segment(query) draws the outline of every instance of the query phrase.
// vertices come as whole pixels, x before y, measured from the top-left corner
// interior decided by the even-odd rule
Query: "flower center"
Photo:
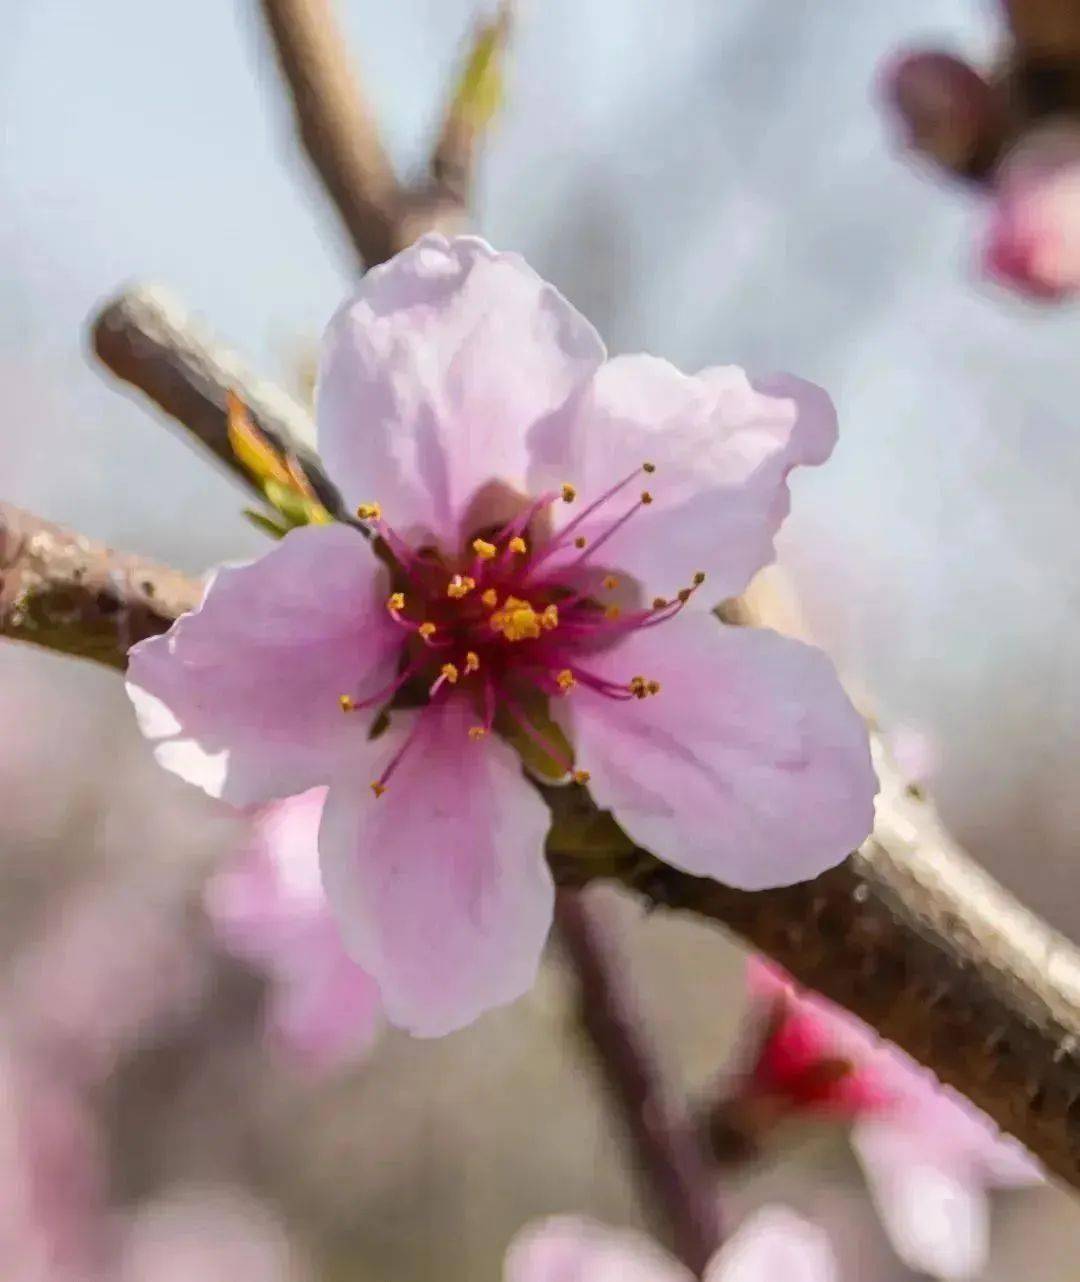
[[[413,548],[384,519],[378,502],[363,504],[356,513],[380,538],[394,584],[385,606],[402,634],[401,655],[395,680],[368,698],[339,697],[345,712],[400,703],[422,706],[410,735],[372,787],[378,797],[419,732],[423,711],[450,697],[467,698],[477,713],[468,737],[478,740],[495,729],[523,736],[578,783],[588,782],[588,771],[577,769],[566,747],[538,728],[529,710],[583,686],[614,700],[644,699],[660,693],[659,682],[639,674],[618,683],[590,670],[589,658],[632,632],[666,622],[680,612],[706,576],[699,573],[670,600],[657,597],[648,608],[615,604],[609,596],[621,585],[618,576],[597,571],[596,554],[616,533],[654,500],[644,489],[590,541],[580,532],[586,522],[617,503],[654,465],[645,463],[589,504],[555,536],[545,537],[542,518],[556,502],[574,503],[578,491],[570,484],[540,496],[503,527],[480,532],[458,558],[448,559],[433,547]]]

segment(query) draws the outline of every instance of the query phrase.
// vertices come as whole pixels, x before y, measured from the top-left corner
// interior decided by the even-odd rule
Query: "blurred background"
[[[899,154],[875,88],[882,64],[902,45],[925,42],[984,60],[1001,37],[990,0],[911,0],[904,5],[788,0],[530,0],[515,31],[506,105],[488,144],[477,200],[478,228],[498,246],[518,249],[594,321],[613,352],[651,350],[689,369],[724,361],[806,375],[829,389],[840,408],[841,444],[827,468],[799,477],[781,549],[814,632],[889,724],[929,745],[935,795],[955,836],[1028,903],[1075,939],[1080,933],[1077,863],[1080,595],[1079,311],[1032,305],[978,279],[978,204]],[[103,1180],[111,1216],[138,1215],[128,1282],[186,1279],[496,1279],[505,1243],[524,1220],[549,1211],[585,1211],[619,1223],[640,1218],[622,1147],[574,1030],[558,962],[530,997],[439,1043],[384,1036],[367,1062],[313,1085],[265,1046],[251,1013],[257,979],[213,955],[197,905],[199,880],[238,840],[235,820],[152,765],[115,674],[6,643],[0,649],[0,945],[12,1045],[24,1011],[86,1002],[97,1018],[148,989],[146,1018],[96,1089],[92,1131],[46,1102],[35,1177],[54,1216],[67,1190]],[[148,407],[115,386],[86,352],[86,318],[133,278],[164,281],[259,369],[301,391],[322,326],[350,283],[351,253],[297,145],[269,42],[250,0],[82,5],[69,0],[0,0],[6,35],[0,46],[0,349],[2,496],[46,517],[194,572],[262,550],[236,483],[206,467]],[[401,172],[421,166],[478,8],[472,0],[339,0],[338,11]],[[698,1087],[728,1061],[741,1004],[740,950],[700,924],[649,918],[622,904],[636,983],[680,1074]],[[854,1282],[909,1278],[888,1253],[843,1148],[822,1141],[732,1192],[747,1206],[772,1187],[834,1228]],[[1065,1196],[1046,1189],[998,1204],[989,1278],[1072,1279],[1080,1218]],[[111,959],[96,990],[81,993],[82,964],[41,959],[85,917],[88,954]],[[0,1163],[17,1161],[7,1113],[33,1087],[12,1070],[0,1112]],[[0,1194],[0,1214],[14,1218],[19,1194]]]

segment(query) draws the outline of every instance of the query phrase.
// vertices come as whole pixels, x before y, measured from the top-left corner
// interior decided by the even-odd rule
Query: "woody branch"
[[[974,863],[946,833],[929,801],[904,783],[874,732],[876,761],[882,785],[874,834],[840,867],[810,882],[769,891],[746,893],[669,868],[650,854],[609,839],[610,823],[581,789],[544,789],[555,820],[548,854],[558,882],[579,886],[599,876],[617,879],[657,905],[716,921],[773,958],[803,982],[842,1003],[978,1104],[1064,1179],[1080,1189],[1080,951],[1032,914]],[[161,353],[149,346],[141,349],[149,369],[133,362],[123,373],[140,385],[154,386]],[[204,441],[216,452],[222,423]],[[69,627],[81,632],[80,611],[74,610]],[[104,658],[116,665],[123,659],[116,648]],[[54,634],[32,638],[57,647]],[[82,653],[78,640],[59,647]],[[188,333],[186,346],[203,341]]]

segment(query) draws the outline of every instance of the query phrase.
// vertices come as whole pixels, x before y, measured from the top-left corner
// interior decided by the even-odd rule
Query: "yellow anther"
[[[574,541],[574,546],[579,549],[583,549],[587,544],[587,538],[584,536],[578,536]]]
[[[602,584],[606,590],[613,590],[618,586],[619,582],[618,578],[613,575],[608,575],[603,579]]]
[[[656,610],[664,609],[669,603],[665,598],[657,596],[652,600],[652,608]]]
[[[459,671],[455,664],[449,663],[444,663],[441,668],[441,675],[445,680],[451,684],[456,684],[459,678]]]
[[[564,502],[568,503],[573,502],[577,494],[576,488],[571,483],[564,483],[561,488],[561,496]]]
[[[464,670],[466,675],[478,670],[480,666],[480,660],[478,655],[474,652],[470,651],[466,655],[465,665]]]
[[[650,505],[653,501],[653,495],[648,491],[642,491],[640,498],[642,505]]]
[[[482,738],[488,733],[486,728],[481,725],[470,726],[467,732],[470,739],[474,740],[478,740]]]
[[[394,592],[388,599],[386,603],[387,609],[393,612],[401,612],[405,607],[406,602],[405,595],[400,592]]]
[[[604,613],[605,618],[612,620],[616,620],[621,616],[622,610],[618,605],[610,605],[605,608]]]
[[[704,583],[706,577],[705,573],[698,571],[693,576],[693,586],[698,587]]]
[[[583,785],[587,784],[590,780],[591,776],[589,771],[582,769],[574,770],[572,775],[574,782]]]
[[[639,675],[633,677],[629,683],[629,689],[636,698],[641,699],[659,693],[661,687],[659,683],[653,680],[649,680]]]
[[[435,624],[429,621],[425,621],[420,624],[418,628],[419,635],[426,640],[430,639],[435,633],[437,629]]]
[[[655,464],[651,462],[644,462],[642,465],[642,470],[648,474],[654,473],[656,469]]]
[[[489,560],[495,557],[497,553],[497,549],[495,545],[480,538],[475,538],[472,544],[473,551],[482,560]]]
[[[382,513],[381,505],[377,502],[361,503],[356,510],[357,517],[362,520],[377,520],[381,519]]]
[[[692,590],[688,588],[683,588],[677,594],[678,600],[684,604],[689,600],[692,594]]]
[[[495,589],[489,588],[481,594],[481,601],[487,608],[494,608],[498,601],[498,596]]]
[[[556,676],[556,681],[558,685],[563,692],[567,692],[575,687],[577,683],[576,679],[570,669],[562,669]]]
[[[492,629],[502,634],[507,641],[515,642],[540,637],[541,627],[555,626],[545,622],[544,615],[538,614],[529,602],[509,595],[504,602],[502,608],[492,613],[489,621]]]
[[[524,555],[527,551],[527,545],[525,539],[519,536],[512,537],[508,544],[510,551],[519,555]]]
[[[370,786],[375,798],[381,797],[386,791],[386,785],[378,781],[373,781]]]
[[[339,696],[339,702],[342,712],[346,713],[355,710],[357,705],[353,699],[348,694],[343,694]]]
[[[476,587],[475,579],[469,576],[454,575],[447,587],[447,596],[458,600],[466,595]]]
[[[557,605],[549,604],[543,611],[540,616],[540,622],[542,627],[546,630],[552,630],[558,626],[559,618]]]

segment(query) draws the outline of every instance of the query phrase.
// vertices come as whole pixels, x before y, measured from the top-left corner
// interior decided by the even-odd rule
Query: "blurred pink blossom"
[[[986,270],[993,277],[1021,293],[1038,299],[1057,300],[1072,296],[1080,289],[1080,129],[1058,127],[1036,132],[1023,139],[1001,165],[996,177],[993,215],[985,257]]]
[[[105,1178],[99,1137],[93,1118],[80,1095],[42,1070],[42,1065],[22,1059],[9,1049],[0,1049],[0,1277],[13,1282],[97,1282],[106,1250],[103,1216]]]
[[[106,1078],[120,1055],[131,1050],[158,1025],[196,1011],[206,975],[205,958],[200,955],[187,918],[184,890],[176,886],[137,883],[114,876],[99,876],[86,885],[73,886],[50,902],[40,933],[17,957],[10,976],[5,1000],[13,1037],[54,1072],[77,1086],[90,1086]]]
[[[836,441],[835,412],[822,390],[788,377],[753,385],[739,368],[718,366],[693,377],[646,355],[609,359],[594,328],[516,255],[498,254],[478,238],[430,235],[368,274],[331,322],[322,349],[317,412],[322,458],[382,544],[381,558],[348,522],[296,529],[257,562],[219,570],[199,609],[131,652],[129,692],[161,764],[234,804],[251,805],[329,784],[319,841],[326,887],[351,952],[378,983],[390,1021],[423,1035],[445,1034],[531,986],[552,917],[553,885],[543,855],[549,811],[522,776],[522,745],[557,775],[585,781],[633,837],[690,871],[749,888],[804,880],[841,860],[870,830],[875,788],[865,729],[821,652],[767,631],[719,626],[707,607],[739,590],[773,555],[773,538],[790,505],[786,479],[794,465],[823,463]],[[388,730],[372,736],[372,722],[401,689]],[[537,715],[547,700],[566,737]]]
[[[753,1001],[768,1006],[766,1044],[758,1061],[769,1069],[761,1088],[807,1073],[807,1059],[837,1057],[851,1066],[843,1096],[846,1111],[853,1120],[852,1142],[883,1224],[898,1255],[911,1268],[951,1282],[964,1282],[980,1273],[988,1252],[989,1189],[1034,1186],[1044,1179],[1037,1161],[1016,1141],[1002,1134],[986,1115],[860,1021],[821,996],[796,986],[784,971],[756,957],[749,963],[748,980]],[[817,1099],[806,1100],[805,1111],[817,1111]],[[755,1090],[755,1075],[747,1089]]]
[[[561,1216],[526,1227],[512,1242],[506,1257],[503,1282],[692,1282],[693,1275],[650,1239],[634,1231],[613,1229],[582,1219]],[[704,1282],[836,1282],[837,1274],[832,1248],[824,1231],[784,1207],[770,1206],[757,1211],[714,1256],[704,1275]]]
[[[382,1022],[377,984],[346,954],[337,924],[323,894],[319,869],[317,838],[326,790],[318,787],[291,799],[266,806],[256,814],[247,843],[234,860],[213,877],[206,888],[205,903],[222,944],[235,955],[262,970],[269,979],[267,1022],[270,1039],[303,1064],[325,1070],[364,1054]]]
[[[283,1225],[270,1209],[240,1189],[193,1186],[172,1190],[166,1195],[142,1205],[126,1219],[119,1235],[117,1282],[296,1282],[301,1277],[300,1266]]]

